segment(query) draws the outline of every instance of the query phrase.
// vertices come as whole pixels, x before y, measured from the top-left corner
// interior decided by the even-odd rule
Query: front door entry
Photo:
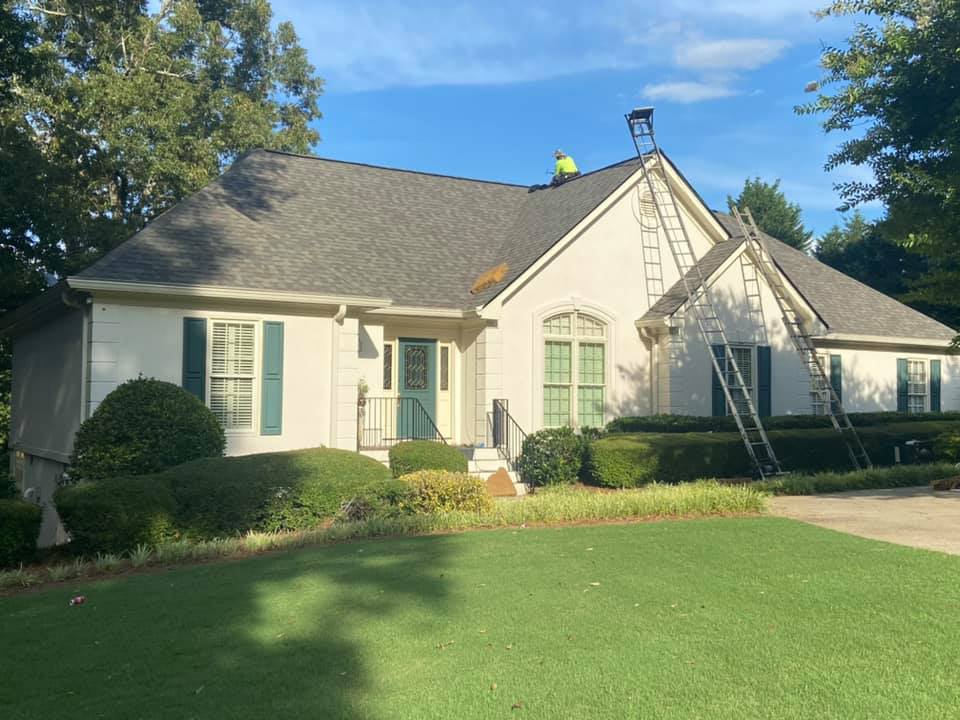
[[[398,425],[400,438],[433,438],[433,428],[436,424],[436,406],[437,394],[436,381],[437,373],[436,366],[437,340],[413,339],[400,338],[399,343],[400,361],[398,371],[399,396]],[[417,399],[434,425],[427,422],[412,399]]]

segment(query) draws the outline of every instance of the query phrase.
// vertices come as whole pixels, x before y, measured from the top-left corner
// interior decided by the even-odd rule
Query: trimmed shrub
[[[313,528],[334,517],[345,501],[361,495],[367,499],[383,498],[387,501],[404,490],[404,484],[390,478],[390,471],[375,460],[351,451],[318,448],[306,450],[198,460],[166,471],[156,476],[170,483],[176,500],[178,524],[186,535],[199,538],[224,537],[253,530],[268,531]]]
[[[518,470],[524,483],[535,486],[544,486],[576,482],[583,462],[584,445],[582,439],[569,427],[543,429],[527,436],[523,442],[521,454],[518,463]]]
[[[944,433],[936,437],[934,441],[933,448],[935,460],[953,463],[960,463],[960,428]]]
[[[176,536],[175,504],[169,483],[155,476],[113,478],[64,486],[55,493],[54,500],[60,518],[71,536],[71,547],[81,554],[112,553],[125,552],[139,545],[152,546]]]
[[[389,462],[393,477],[398,478],[422,470],[446,470],[452,472],[467,472],[468,466],[466,456],[458,449],[443,443],[426,440],[414,440],[400,443],[389,449]]]
[[[752,468],[738,433],[643,434],[613,434],[590,445],[588,466],[590,482],[609,487],[636,487],[652,482],[676,483],[711,477],[727,478],[752,476]],[[782,466],[788,470],[807,473],[849,470],[850,462],[846,446],[840,434],[831,429],[769,431],[768,435]],[[858,433],[873,462],[878,465],[891,465],[894,461],[894,446],[912,439],[927,441],[954,427],[949,421],[881,425],[859,429]]]
[[[77,480],[99,480],[114,477],[150,474],[195,459],[223,455],[225,444],[224,432],[216,417],[198,398],[174,384],[151,379],[139,378],[122,384],[107,396],[90,418],[84,421],[75,437],[71,476]]]
[[[729,432],[737,432],[735,420],[732,416],[713,417],[709,416],[655,415],[640,417],[620,417],[608,423],[606,430],[610,433],[638,433],[643,432],[660,433]],[[926,413],[877,412],[873,413],[848,413],[854,427],[862,428],[893,424],[937,422],[960,422],[960,412]],[[763,425],[768,430],[830,429],[832,425],[829,417],[824,415],[786,415],[763,418]]]
[[[0,499],[0,567],[11,566],[30,561],[34,556],[42,518],[42,511],[39,506],[18,500]]]
[[[494,506],[494,501],[487,491],[486,485],[480,478],[463,473],[440,470],[423,470],[403,476],[399,479],[414,489],[409,501],[416,512],[425,513],[461,511],[475,513],[490,512]]]

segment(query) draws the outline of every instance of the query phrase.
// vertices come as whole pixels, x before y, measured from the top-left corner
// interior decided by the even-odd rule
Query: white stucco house
[[[491,446],[493,401],[503,401],[514,423],[527,432],[554,425],[599,426],[618,416],[669,413],[705,415],[726,410],[714,402],[709,349],[682,317],[686,296],[667,247],[659,248],[661,283],[654,283],[649,238],[658,236],[641,188],[642,172],[637,158],[588,173],[557,187],[530,191],[525,187],[256,150],[239,160],[217,180],[169,210],[96,263],[0,321],[14,342],[12,445],[17,475],[26,484],[45,487],[64,470],[78,426],[118,384],[141,375],[181,384],[206,402],[226,427],[230,455],[319,446],[375,451],[428,425],[452,445]],[[955,331],[772,239],[769,249],[830,368],[848,411],[960,409],[960,360],[946,352]],[[672,165],[672,180],[695,251],[762,413],[813,413],[809,379],[784,329],[772,295],[761,286],[762,308],[749,308],[744,286],[752,261],[728,216],[709,209]]]

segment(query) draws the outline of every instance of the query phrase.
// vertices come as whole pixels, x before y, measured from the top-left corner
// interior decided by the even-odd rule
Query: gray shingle
[[[529,192],[526,187],[405,171],[257,150],[236,163],[218,179],[159,217],[129,240],[78,275],[91,279],[391,298],[396,305],[464,309],[485,304],[539,258],[639,168],[635,158],[579,177],[558,187]],[[770,248],[777,264],[834,332],[944,340],[954,336],[951,329],[771,238]],[[509,268],[505,280],[475,296],[468,291],[480,273],[505,261]],[[645,316],[661,317],[678,309],[686,294],[679,282]],[[740,243],[733,241],[718,244],[701,261],[704,272],[713,272]],[[715,213],[733,239],[738,234],[732,217]]]
[[[944,341],[951,339],[957,334],[948,327],[859,282],[770,236],[765,234],[770,253],[778,267],[827,325],[829,332],[896,338],[906,337]],[[731,250],[724,255],[723,260],[742,243],[743,237],[734,218],[723,213],[713,212],[732,240],[715,245],[699,263],[706,278],[722,264],[715,255],[718,249],[727,246]],[[677,282],[643,317],[644,320],[668,317],[680,308],[686,300],[686,290],[681,282]]]

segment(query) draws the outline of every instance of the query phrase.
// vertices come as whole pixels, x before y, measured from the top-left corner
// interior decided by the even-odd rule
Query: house
[[[682,314],[687,296],[644,189],[638,157],[589,173],[558,186],[532,191],[526,187],[257,150],[240,159],[218,179],[172,208],[99,261],[2,320],[2,329],[14,339],[12,432],[16,472],[26,486],[47,487],[65,468],[76,428],[120,382],[142,375],[182,384],[205,401],[226,427],[230,455],[323,445],[376,452],[399,437],[425,434],[464,446],[502,445],[508,433],[559,425],[600,426],[617,416],[667,413],[702,415],[727,412],[714,398],[710,352]],[[849,411],[960,410],[960,361],[946,352],[955,331],[770,238],[770,251]],[[810,379],[790,341],[769,288],[761,282],[751,298],[746,280],[756,268],[730,217],[710,210],[675,167],[666,163],[692,244],[758,406],[775,415],[814,412]]]

